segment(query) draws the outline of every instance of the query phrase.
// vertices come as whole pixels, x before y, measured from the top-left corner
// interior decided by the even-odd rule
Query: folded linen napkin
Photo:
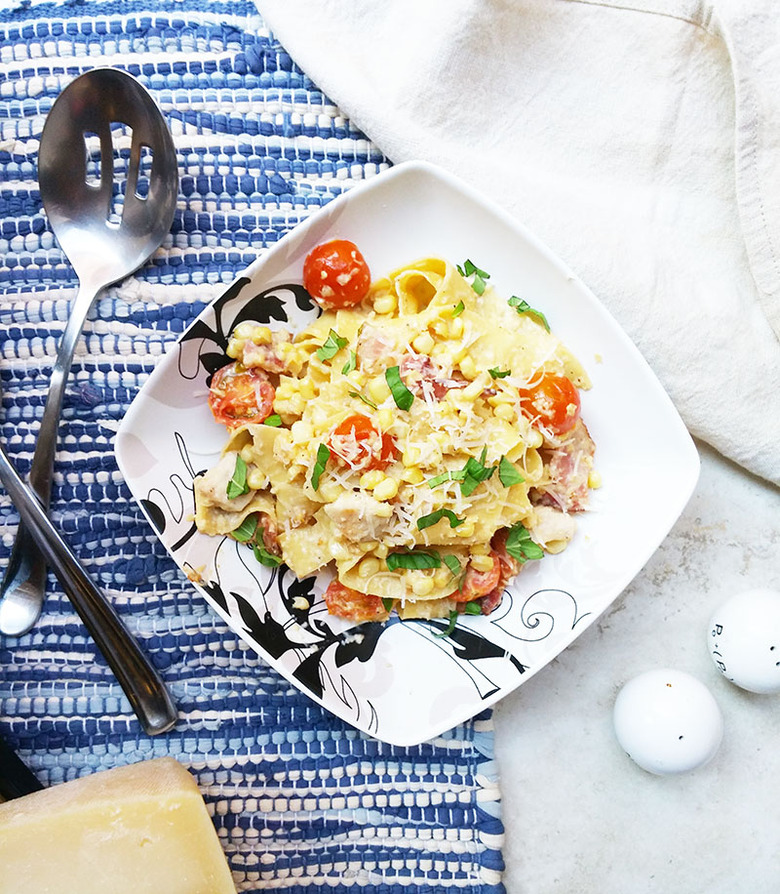
[[[780,21],[773,0],[451,0],[447,3],[365,3],[360,0],[256,0],[268,25],[304,70],[394,162],[417,158],[438,163],[479,187],[524,222],[587,283],[629,333],[667,389],[692,433],[751,471],[780,485],[780,116]]]
[[[63,87],[82,71],[102,64],[123,67],[150,89],[172,128],[181,172],[180,200],[171,236],[149,265],[102,297],[92,313],[67,388],[52,503],[55,521],[163,674],[181,711],[175,731],[152,739],[142,733],[119,686],[53,577],[40,623],[25,637],[0,639],[0,730],[45,785],[152,757],[171,755],[188,767],[202,789],[239,890],[428,892],[456,888],[469,894],[501,894],[502,835],[490,713],[415,748],[390,747],[359,733],[321,708],[272,670],[212,613],[165,553],[120,476],[113,454],[113,435],[128,406],[161,355],[195,316],[254,258],[317,208],[388,162],[295,67],[283,47],[270,38],[250,0],[80,0],[21,2],[0,7],[0,367],[4,388],[0,435],[20,470],[28,470],[55,351],[77,285],[49,229],[35,182],[38,142],[47,111]],[[6,495],[0,491],[0,568],[5,566],[18,518]]]

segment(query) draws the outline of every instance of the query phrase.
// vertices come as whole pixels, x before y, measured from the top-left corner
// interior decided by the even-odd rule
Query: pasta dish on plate
[[[488,614],[500,603],[504,589],[526,563],[565,549],[575,534],[577,514],[587,509],[589,489],[599,485],[593,462],[595,446],[581,417],[580,392],[591,385],[583,366],[551,331],[544,314],[516,296],[499,297],[485,272],[469,261],[460,267],[436,256],[410,262],[373,283],[362,255],[351,242],[335,241],[316,247],[304,264],[304,285],[323,311],[317,320],[298,334],[242,321],[232,333],[227,352],[232,361],[212,376],[208,401],[216,419],[228,427],[228,439],[219,463],[195,480],[196,525],[206,535],[228,535],[250,547],[261,564],[274,567],[284,562],[299,579],[327,569],[334,575],[324,595],[329,612],[354,621],[385,621],[395,611],[402,619],[455,617],[458,613]]]

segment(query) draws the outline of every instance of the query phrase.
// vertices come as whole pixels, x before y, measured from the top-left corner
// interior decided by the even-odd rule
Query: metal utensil
[[[48,509],[62,400],[75,348],[93,301],[104,288],[122,279],[142,265],[159,246],[171,225],[178,195],[178,174],[174,142],[162,115],[145,89],[132,77],[115,69],[96,69],[79,76],[58,96],[45,122],[39,149],[39,183],[43,204],[56,237],[78,276],[80,286],[58,349],[30,473],[29,483],[44,507]],[[18,636],[31,628],[41,612],[46,582],[46,564],[25,526],[21,524],[0,590],[0,633]],[[112,140],[127,137],[122,128],[133,131],[123,201],[115,185],[116,161]],[[89,160],[89,147],[99,148],[99,175],[96,158]]]
[[[29,532],[45,560],[49,564],[115,675],[147,734],[153,735],[168,731],[177,721],[177,710],[163,681],[135,640],[127,630],[114,609],[90,578],[88,573],[49,519],[42,505],[16,472],[4,448],[0,444],[0,480],[9,494]]]

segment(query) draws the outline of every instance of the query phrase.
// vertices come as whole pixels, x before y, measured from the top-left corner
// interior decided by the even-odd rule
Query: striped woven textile
[[[302,73],[268,31],[251,3],[240,0],[84,0],[69,2],[21,1],[0,3],[0,365],[3,389],[0,434],[19,471],[28,471],[53,359],[78,283],[43,214],[36,178],[37,147],[45,117],[60,90],[82,71],[102,65],[121,67],[137,77],[154,95],[174,134],[181,176],[179,204],[171,233],[153,259],[138,274],[105,292],[96,304],[77,352],[65,399],[51,515],[169,683],[182,715],[174,732],[153,738],[144,735],[116,681],[51,574],[43,617],[28,635],[0,640],[0,731],[46,786],[114,766],[170,754],[193,772],[211,812],[239,891],[282,889],[297,892],[325,886],[331,890],[502,892],[502,827],[489,712],[418,748],[392,747],[359,733],[291,687],[212,613],[163,551],[118,473],[112,447],[117,425],[152,368],[192,319],[249,263],[308,215],[390,163]],[[6,494],[0,492],[0,557],[5,567],[18,517]]]

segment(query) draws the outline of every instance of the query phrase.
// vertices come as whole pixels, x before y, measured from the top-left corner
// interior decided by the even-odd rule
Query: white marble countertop
[[[756,586],[780,590],[780,490],[749,475],[699,443],[702,465],[700,481],[680,519],[654,556],[606,614],[546,668],[496,706],[496,743],[505,827],[506,888],[509,894],[769,894],[780,891],[780,805],[778,801],[780,696],[753,695],[729,683],[716,669],[706,644],[711,613],[732,594]],[[724,714],[725,732],[720,750],[708,765],[681,776],[658,777],[639,769],[620,748],[612,730],[612,707],[622,684],[645,670],[667,667],[689,672],[710,688]]]

